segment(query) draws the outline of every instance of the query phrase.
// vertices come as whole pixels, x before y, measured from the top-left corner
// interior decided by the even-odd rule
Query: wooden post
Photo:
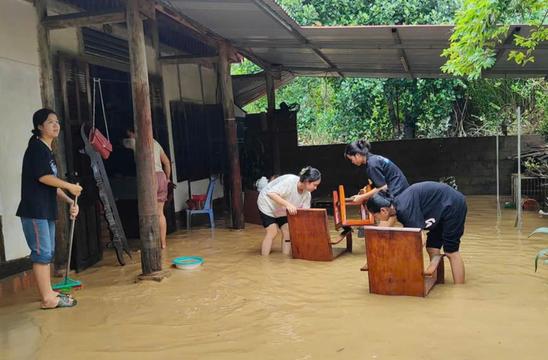
[[[50,46],[49,32],[43,23],[44,20],[47,16],[47,0],[36,0],[35,7],[38,21],[37,28],[37,34],[40,76],[40,87],[42,106],[56,111],[56,106],[54,90],[54,86],[52,56]],[[67,260],[67,250],[68,244],[66,236],[66,232],[68,221],[68,210],[66,205],[62,200],[58,200],[57,225],[58,231],[56,231],[56,254],[54,264],[56,271],[65,267]],[[63,179],[66,169],[66,158],[64,142],[64,135],[62,130],[59,137],[54,141],[53,146],[59,177]]]
[[[47,16],[47,0],[36,0],[36,8],[38,20],[37,35],[38,33],[38,48],[40,64],[40,86],[42,102],[43,106],[54,110],[55,104],[54,96],[52,59],[50,47],[49,33],[47,28],[43,25],[43,21]]]
[[[265,73],[266,86],[267,104],[267,120],[270,131],[271,136],[271,140],[273,165],[273,172],[276,174],[280,174],[280,161],[279,144],[279,140],[278,127],[275,118],[275,93],[274,78],[271,72],[267,71]]]
[[[162,270],[159,229],[159,221],[157,211],[157,198],[153,151],[153,137],[150,98],[143,23],[140,17],[140,0],[128,0],[127,5],[127,23],[130,59],[130,70],[133,102],[134,120],[136,135],[135,156],[137,172],[138,200],[139,225],[141,244],[141,256],[142,278],[149,278]]]
[[[243,216],[242,195],[238,142],[237,141],[237,126],[235,117],[232,81],[230,72],[229,51],[229,44],[222,42],[219,47],[219,74],[225,121],[225,130],[227,153],[229,158],[230,172],[231,207],[232,221],[233,229],[243,229],[245,225]]]

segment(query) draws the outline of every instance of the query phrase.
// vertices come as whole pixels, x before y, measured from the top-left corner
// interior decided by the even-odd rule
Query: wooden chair
[[[346,248],[335,248],[331,246],[339,242],[332,242],[330,236],[328,226],[327,211],[324,209],[298,209],[296,215],[292,215],[288,214],[288,221],[292,250],[292,254],[293,258],[317,261],[331,261],[343,253],[352,251],[352,233],[346,234]]]
[[[422,237],[420,228],[397,228],[365,226],[366,255],[368,266],[369,288],[370,293],[386,295],[401,295],[425,297],[436,283],[444,283],[444,270],[443,255],[435,260],[439,262],[432,275],[425,275],[424,270]]]
[[[338,191],[333,191],[333,207],[335,226],[337,230],[344,227],[360,226],[371,225],[375,224],[374,218],[371,213],[369,213],[363,204],[354,202],[350,199],[345,199],[345,191],[343,185],[339,185]],[[347,219],[347,206],[359,206],[361,219]]]

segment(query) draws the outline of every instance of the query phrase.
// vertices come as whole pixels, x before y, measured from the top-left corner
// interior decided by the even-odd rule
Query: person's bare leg
[[[436,269],[439,262],[437,261],[432,261],[435,259],[440,256],[441,256],[441,252],[440,249],[427,247],[426,249],[429,256],[430,262],[429,266],[425,269],[424,273],[428,275],[432,275]]]
[[[38,288],[40,294],[42,307],[47,308],[51,308],[56,307],[59,300],[58,297],[58,293],[54,292],[51,286],[50,271],[50,264],[34,263],[33,266],[33,271]]]
[[[360,269],[360,271],[368,271],[368,268],[367,255],[366,256],[365,262],[364,264]]]
[[[291,247],[289,229],[287,222],[286,224],[282,225],[281,229],[282,233],[282,250],[283,254],[288,255],[290,255],[291,251]]]
[[[272,246],[272,243],[275,237],[277,236],[278,232],[278,225],[274,223],[265,228],[266,233],[262,243],[261,254],[262,256],[266,256],[270,254]]]
[[[166,241],[167,233],[167,222],[164,213],[164,202],[158,202],[157,204],[157,208],[159,224],[161,247],[162,249],[166,248],[167,244],[167,239]]]
[[[465,284],[465,270],[464,263],[461,256],[459,251],[451,253],[446,253],[446,255],[449,259],[450,264],[455,285],[456,284]]]

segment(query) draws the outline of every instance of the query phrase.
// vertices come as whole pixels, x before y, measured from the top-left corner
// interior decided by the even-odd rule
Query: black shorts
[[[464,205],[457,208],[450,214],[444,217],[435,228],[428,232],[426,246],[428,248],[435,248],[440,249],[443,247],[445,253],[451,253],[459,251],[460,244],[460,240],[464,232],[464,227],[466,218],[467,210],[465,202]]]
[[[282,226],[288,222],[287,216],[279,217],[275,218],[265,214],[259,210],[260,218],[261,216],[262,223],[265,228],[275,223],[276,224],[281,228]]]

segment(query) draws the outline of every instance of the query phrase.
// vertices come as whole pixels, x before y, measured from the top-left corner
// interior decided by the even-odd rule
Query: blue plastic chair
[[[191,226],[191,219],[192,215],[201,214],[208,214],[211,228],[215,228],[214,214],[212,205],[214,186],[215,188],[216,177],[210,177],[207,193],[206,199],[204,203],[204,207],[201,209],[192,210],[188,209],[186,210],[187,220],[187,230],[190,230]]]

